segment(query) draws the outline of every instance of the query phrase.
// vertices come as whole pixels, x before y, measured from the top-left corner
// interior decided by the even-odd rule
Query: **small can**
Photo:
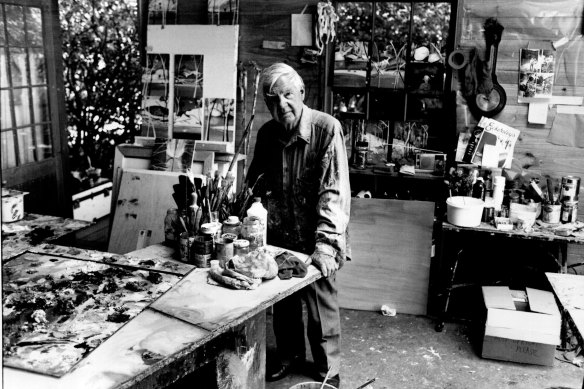
[[[576,202],[564,202],[563,204],[562,202],[561,213],[561,222],[564,223],[572,223],[576,221],[577,219],[577,213],[578,203]]]
[[[578,202],[579,198],[580,177],[572,176],[566,176],[561,178],[561,189],[560,198],[562,202]]]
[[[484,207],[483,210],[482,219],[481,221],[486,223],[490,223],[494,221],[495,213],[495,208],[493,207]]]
[[[194,237],[193,248],[193,254],[192,256],[194,265],[199,268],[205,268],[209,267],[209,262],[212,258],[213,252],[213,242],[214,244],[213,238],[209,235],[205,234],[201,234]]]
[[[552,224],[556,224],[560,222],[561,210],[562,205],[556,204],[547,204],[543,206],[542,211],[542,221],[548,223]]]

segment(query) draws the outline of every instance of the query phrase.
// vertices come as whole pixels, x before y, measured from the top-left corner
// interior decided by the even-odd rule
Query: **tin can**
[[[561,178],[561,189],[560,198],[562,202],[578,202],[580,183],[580,177],[572,176],[566,176]]]
[[[234,240],[229,238],[223,237],[215,242],[215,258],[219,261],[220,267],[224,268],[226,262],[230,260],[234,255]]]
[[[493,207],[484,207],[483,210],[482,219],[481,221],[486,223],[490,223],[494,221],[495,213],[495,208]]]
[[[561,210],[562,206],[558,204],[547,204],[543,206],[542,211],[542,221],[547,223],[556,224],[560,222],[560,220]]]
[[[201,268],[205,268],[209,267],[209,262],[212,258],[213,250],[213,239],[211,235],[205,234],[201,234],[194,237],[194,241],[192,245],[192,255],[193,263],[196,267]]]
[[[577,219],[577,213],[578,203],[576,202],[564,202],[563,204],[562,202],[561,213],[561,222],[564,223],[572,223],[576,221]]]

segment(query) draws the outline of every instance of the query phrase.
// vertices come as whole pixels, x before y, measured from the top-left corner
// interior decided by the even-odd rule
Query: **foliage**
[[[412,41],[415,48],[422,45],[427,46],[432,44],[438,47],[443,47],[448,36],[451,11],[451,4],[447,2],[434,3],[426,2],[415,2],[413,8],[410,2],[375,2],[375,23],[374,40],[379,51],[386,50],[392,46],[398,51],[403,46],[407,44],[410,31],[410,19],[413,19]],[[371,38],[372,22],[372,2],[340,2],[337,6],[337,11],[339,15],[338,30],[338,38],[340,42],[357,41],[367,41]]]
[[[111,176],[115,144],[131,141],[138,130],[136,115],[140,107],[140,78],[141,73],[137,27],[137,7],[135,1],[115,0],[59,0],[60,18],[63,42],[64,75],[70,154],[72,158],[72,170],[76,170],[84,176],[86,167],[101,169],[102,176]]]

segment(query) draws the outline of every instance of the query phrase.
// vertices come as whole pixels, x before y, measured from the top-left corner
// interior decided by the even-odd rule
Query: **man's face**
[[[294,129],[298,123],[302,112],[304,92],[284,77],[280,77],[276,82],[270,92],[265,95],[265,102],[274,120],[282,124],[288,130]]]

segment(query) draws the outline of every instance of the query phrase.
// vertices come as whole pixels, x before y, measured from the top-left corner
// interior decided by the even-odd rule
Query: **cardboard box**
[[[519,291],[512,291],[507,287],[482,287],[484,302],[487,310],[486,315],[485,330],[482,347],[482,357],[485,358],[549,366],[553,365],[556,346],[560,344],[561,317],[553,293],[526,287],[527,302],[522,298],[523,294]]]

